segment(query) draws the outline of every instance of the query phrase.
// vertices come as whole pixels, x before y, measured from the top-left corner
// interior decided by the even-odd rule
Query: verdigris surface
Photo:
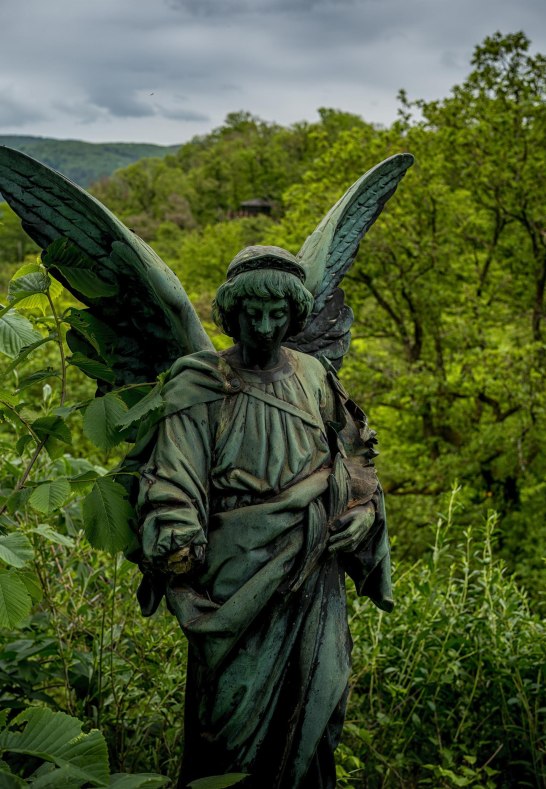
[[[248,247],[232,261],[212,307],[215,321],[236,342],[227,352],[215,352],[177,279],[152,251],[99,203],[58,174],[15,151],[0,148],[0,190],[21,217],[26,231],[45,248],[44,265],[89,307],[72,313],[68,344],[91,362],[113,366],[116,378],[107,385],[145,381],[170,367],[161,391],[162,410],[143,422],[123,471],[140,470],[140,481],[127,491],[136,507],[136,541],[130,552],[144,574],[137,594],[144,614],[154,614],[163,596],[190,643],[185,718],[185,746],[179,787],[198,777],[229,772],[248,772],[245,786],[276,789],[335,787],[334,751],[340,739],[345,711],[351,647],[345,604],[345,573],[352,577],[358,590],[386,612],[392,608],[388,541],[382,493],[373,466],[376,439],[363,413],[342,388],[336,373],[349,346],[352,315],[338,286],[353,261],[360,241],[414,159],[402,153],[379,164],[352,186],[295,255],[277,247]],[[86,290],[87,276],[93,275],[93,297]],[[93,364],[80,364],[92,376]]]

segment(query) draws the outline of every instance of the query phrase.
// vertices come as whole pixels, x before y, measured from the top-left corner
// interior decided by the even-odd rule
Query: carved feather
[[[70,347],[95,359],[100,357],[115,369],[114,385],[153,380],[180,356],[212,347],[195,311],[177,277],[143,241],[125,226],[100,202],[59,173],[24,154],[0,145],[0,191],[22,222],[23,229],[43,248],[43,264],[89,309],[72,311],[70,321],[73,327],[67,338]],[[95,320],[96,342],[89,342],[89,319]]]
[[[354,183],[328,213],[316,229],[306,240],[297,256],[306,271],[306,285],[315,297],[314,308],[304,330],[287,343],[290,347],[319,356],[327,356],[338,370],[350,343],[350,328],[353,318],[352,312],[344,304],[343,291],[337,287],[350,268],[356,256],[362,238],[381,212],[407,170],[415,162],[412,154],[404,153],[392,156],[374,167]]]

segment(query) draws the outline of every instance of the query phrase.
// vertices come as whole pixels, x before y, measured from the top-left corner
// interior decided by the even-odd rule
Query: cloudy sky
[[[143,141],[168,144],[181,142],[220,125],[228,112],[246,110],[264,119],[285,124],[315,119],[318,106],[331,107],[353,112],[371,122],[389,124],[396,116],[398,89],[405,88],[411,98],[440,98],[466,76],[473,47],[496,29],[504,33],[522,30],[532,39],[533,51],[546,52],[546,0],[0,0],[0,134],[26,134],[100,141]]]

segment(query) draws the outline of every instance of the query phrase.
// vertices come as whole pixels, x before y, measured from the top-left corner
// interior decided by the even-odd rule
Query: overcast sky
[[[0,134],[25,134],[99,141],[142,141],[166,144],[182,142],[221,124],[229,111],[246,110],[268,121],[290,124],[299,120],[315,120],[317,107],[331,107],[359,114],[370,122],[388,124],[396,117],[398,89],[405,88],[411,98],[441,98],[468,73],[472,50],[487,34],[524,30],[532,41],[534,51],[546,52],[546,0],[0,0]]]

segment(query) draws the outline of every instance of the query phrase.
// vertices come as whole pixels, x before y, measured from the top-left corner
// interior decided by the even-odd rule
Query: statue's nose
[[[271,334],[271,321],[268,315],[263,316],[258,325],[257,328],[260,335],[266,336]]]

